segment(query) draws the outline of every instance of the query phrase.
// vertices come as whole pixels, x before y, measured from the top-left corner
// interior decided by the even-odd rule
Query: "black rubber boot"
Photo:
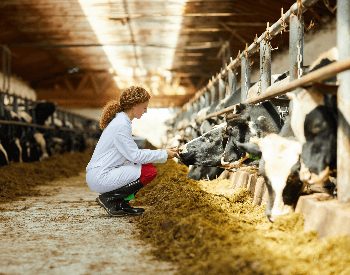
[[[133,194],[143,187],[143,185],[139,179],[138,179],[124,186],[112,191],[101,194],[96,200],[99,205],[105,209],[110,216],[119,217],[130,214],[134,211],[127,207],[122,208],[122,203],[124,206],[124,199]],[[136,210],[136,214],[137,213],[140,213],[140,210]]]
[[[96,202],[102,207],[103,207],[109,216],[118,217],[126,216],[125,215],[126,213],[121,209],[117,209],[117,203],[118,203],[122,200],[116,200],[116,198],[112,196],[106,196],[105,193],[96,198]]]
[[[116,208],[122,210],[129,215],[141,215],[146,211],[142,208],[136,208],[132,207],[129,203],[129,201],[123,200],[122,202],[118,203],[117,204]]]

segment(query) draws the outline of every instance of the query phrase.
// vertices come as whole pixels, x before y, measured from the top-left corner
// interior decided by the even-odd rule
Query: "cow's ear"
[[[296,94],[291,92],[287,92],[289,93],[286,93],[286,96],[291,100],[296,99]]]

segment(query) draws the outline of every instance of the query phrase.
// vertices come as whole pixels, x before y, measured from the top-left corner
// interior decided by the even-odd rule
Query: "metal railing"
[[[98,121],[81,115],[75,114],[66,110],[60,108],[56,108],[55,112],[50,116],[49,121],[49,125],[41,125],[37,124],[34,117],[32,117],[33,121],[31,122],[27,122],[8,120],[0,120],[0,124],[5,124],[18,125],[42,129],[52,130],[69,131],[79,133],[86,133],[88,137],[98,135],[100,134]],[[5,114],[5,108],[12,111],[16,113],[21,109],[30,115],[31,115],[30,110],[37,102],[29,99],[5,92],[0,91],[0,114],[3,118]],[[64,126],[58,127],[55,123],[55,118],[61,120]],[[70,127],[66,125],[72,125]]]
[[[350,35],[348,30],[350,25],[350,0],[337,0],[337,42],[340,60],[306,75],[302,76],[304,37],[304,27],[302,14],[318,0],[298,0],[285,14],[281,13],[281,18],[270,27],[267,23],[267,30],[248,47],[234,59],[221,71],[209,81],[208,85],[199,91],[195,95],[180,111],[174,119],[175,130],[182,120],[189,120],[194,113],[208,106],[218,98],[220,102],[224,95],[218,89],[221,80],[227,80],[227,87],[230,95],[236,92],[238,67],[241,66],[241,102],[253,104],[269,100],[274,101],[276,97],[292,91],[301,86],[315,83],[336,75],[340,85],[339,89],[331,89],[326,93],[337,93],[338,99],[337,176],[338,200],[350,202],[350,96]],[[279,88],[269,88],[271,84],[271,51],[270,40],[287,27],[289,25],[289,65],[290,83]],[[250,86],[251,64],[250,56],[258,51],[260,52],[260,66],[259,95],[253,98],[247,99],[247,94]],[[204,119],[222,115],[233,110],[234,105],[208,115]]]

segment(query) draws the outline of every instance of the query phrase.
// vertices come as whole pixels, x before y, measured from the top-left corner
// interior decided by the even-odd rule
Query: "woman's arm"
[[[170,151],[158,149],[156,150],[143,149],[139,149],[136,144],[131,137],[127,136],[122,133],[117,133],[113,141],[114,144],[120,153],[128,160],[134,163],[144,164],[145,163],[149,163],[166,162],[167,158],[174,155],[173,150],[169,149]]]

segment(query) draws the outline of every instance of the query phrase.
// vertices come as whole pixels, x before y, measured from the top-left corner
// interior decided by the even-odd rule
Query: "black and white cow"
[[[191,167],[190,165],[190,170],[187,176],[188,178],[196,180],[211,180],[215,179],[225,170],[224,168],[216,167],[209,167],[193,165]]]
[[[286,93],[292,102],[291,115],[291,127],[297,140],[301,143],[302,147],[300,179],[310,185],[313,184],[321,184],[327,180],[330,172],[336,169],[337,141],[337,116],[336,77],[324,80],[322,84],[316,84],[299,89],[293,93]],[[338,52],[335,47],[329,51],[321,55],[310,67],[310,72],[334,62],[338,57]]]
[[[268,204],[266,210],[267,218],[272,222],[278,217],[294,210],[300,194],[304,189],[305,185],[311,186],[311,190],[316,190],[332,194],[335,187],[333,183],[328,180],[329,171],[335,168],[336,164],[336,100],[334,96],[325,93],[325,89],[329,92],[337,87],[315,84],[311,86],[298,90],[294,93],[287,93],[288,97],[292,100],[292,107],[291,114],[286,121],[279,135],[272,134],[260,139],[256,138],[250,139],[251,143],[242,144],[238,144],[238,147],[246,150],[250,153],[261,156],[259,167],[259,171],[265,178],[269,194]],[[333,61],[322,57],[315,62],[310,68],[310,72],[326,65]],[[329,79],[325,81],[334,83],[335,79]],[[315,189],[314,185],[320,185]]]
[[[267,187],[269,196],[266,208],[266,215],[269,221],[273,222],[278,217],[287,213],[293,212],[297,203],[299,196],[304,189],[304,185],[299,177],[300,165],[300,157],[302,149],[301,145],[294,137],[290,125],[290,117],[288,117],[279,135],[275,134],[270,134],[262,138],[254,137],[250,139],[250,143],[237,143],[238,147],[256,156],[260,157],[259,166],[259,172],[264,177]]]
[[[259,105],[243,104],[238,104],[232,114],[233,118],[211,130],[203,135],[195,139],[180,147],[178,156],[181,162],[187,165],[212,166],[237,166],[241,165],[246,154],[244,150],[239,149],[236,144],[236,141],[243,143],[249,141],[250,137],[257,136],[262,137],[269,133],[277,133],[281,130],[280,117],[277,109],[271,102],[265,102]],[[245,159],[244,161],[249,164],[255,160]]]

